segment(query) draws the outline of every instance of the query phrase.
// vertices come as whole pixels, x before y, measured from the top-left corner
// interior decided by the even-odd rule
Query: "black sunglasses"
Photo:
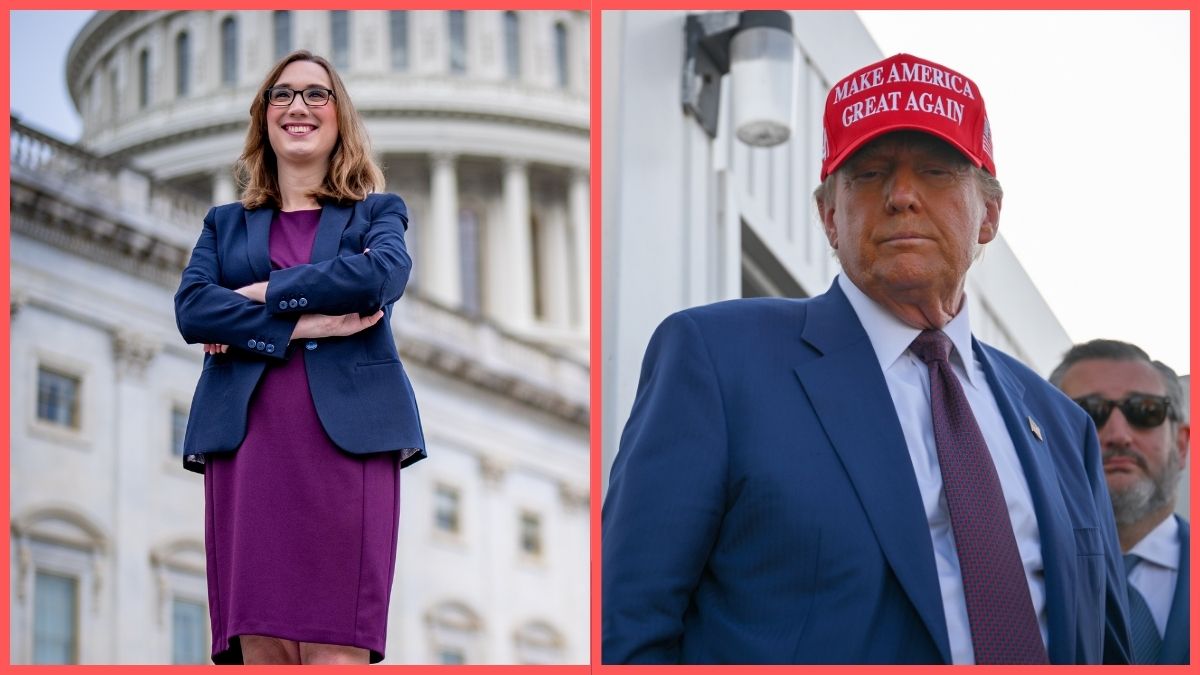
[[[1096,394],[1074,399],[1093,419],[1098,429],[1102,428],[1109,418],[1114,408],[1119,408],[1127,421],[1134,427],[1146,429],[1159,426],[1166,420],[1171,409],[1171,402],[1168,397],[1143,394],[1133,394],[1120,401],[1108,400]]]

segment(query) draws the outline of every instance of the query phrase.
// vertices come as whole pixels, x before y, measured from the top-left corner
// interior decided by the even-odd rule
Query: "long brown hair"
[[[322,185],[308,196],[320,202],[328,201],[341,203],[364,200],[368,194],[385,186],[383,174],[371,156],[369,142],[364,126],[339,75],[327,60],[306,50],[297,50],[283,57],[270,71],[257,90],[250,107],[250,120],[243,151],[234,168],[241,194],[241,204],[248,209],[269,206],[280,207],[282,203],[278,181],[276,156],[267,135],[265,92],[275,83],[286,66],[297,61],[310,61],[319,65],[328,73],[334,93],[339,136],[331,153],[329,167]]]

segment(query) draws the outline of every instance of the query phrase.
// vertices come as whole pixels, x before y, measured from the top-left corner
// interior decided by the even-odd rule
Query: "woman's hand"
[[[317,338],[352,335],[373,326],[380,321],[384,314],[383,310],[378,310],[373,314],[365,317],[355,313],[334,316],[319,314],[305,314],[300,317],[293,331],[292,339],[311,338]]]
[[[235,290],[235,292],[253,301],[260,303],[265,303],[268,281],[262,281],[251,284]]]
[[[222,354],[228,351],[229,345],[221,344],[204,343],[203,348],[205,354]]]

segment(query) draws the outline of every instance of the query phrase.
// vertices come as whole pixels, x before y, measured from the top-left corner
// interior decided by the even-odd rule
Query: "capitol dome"
[[[81,145],[99,156],[131,163],[163,182],[213,204],[238,199],[231,168],[242,148],[250,103],[264,75],[281,56],[300,47],[328,57],[337,68],[366,123],[375,155],[387,177],[387,190],[399,193],[409,205],[417,290],[423,297],[473,316],[484,316],[528,337],[582,350],[587,341],[589,104],[588,97],[588,13],[578,11],[283,11],[97,12],[75,39],[67,60],[67,86],[84,123]]]

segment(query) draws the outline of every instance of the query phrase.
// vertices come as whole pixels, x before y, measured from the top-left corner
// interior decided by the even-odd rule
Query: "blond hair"
[[[265,206],[280,207],[282,202],[278,181],[276,156],[267,135],[265,91],[272,87],[286,66],[297,61],[310,61],[322,67],[328,75],[332,85],[339,135],[331,153],[328,170],[321,186],[307,195],[318,201],[341,203],[364,200],[368,194],[384,187],[383,174],[371,156],[369,140],[362,122],[341,79],[329,61],[306,50],[297,50],[283,57],[270,71],[257,90],[250,107],[250,120],[243,151],[234,168],[243,206],[248,209]]]

